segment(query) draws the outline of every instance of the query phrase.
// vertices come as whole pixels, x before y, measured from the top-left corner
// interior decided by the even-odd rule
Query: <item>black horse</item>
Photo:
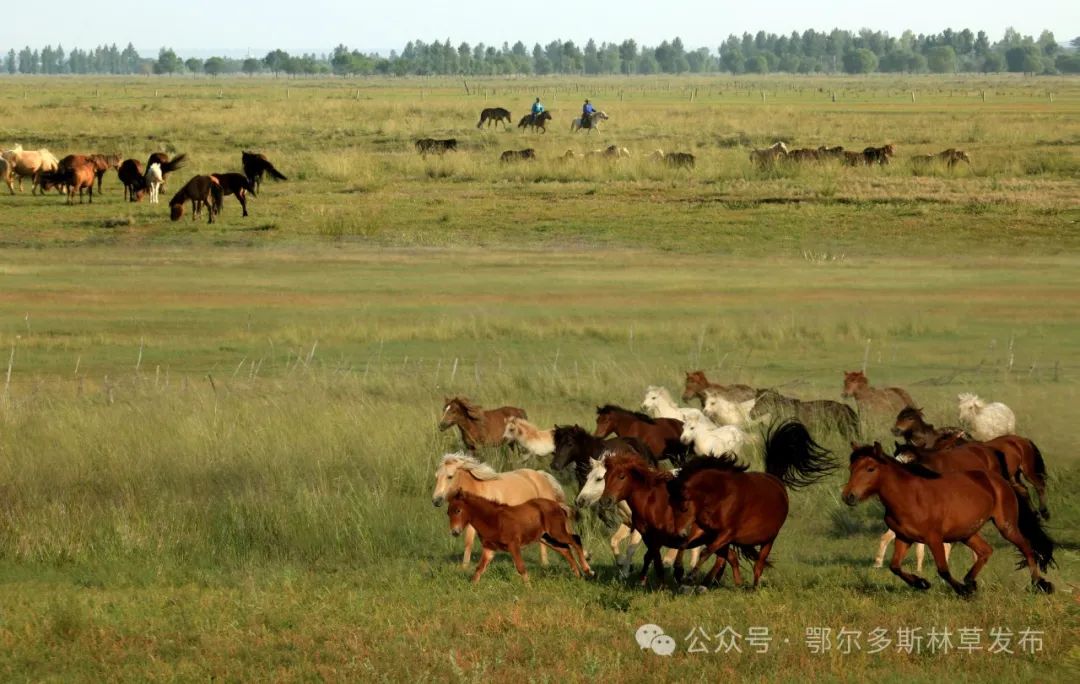
[[[447,139],[422,138],[416,141],[415,146],[418,152],[423,156],[429,153],[442,154],[448,151],[457,151],[457,140],[453,138]]]
[[[257,190],[261,184],[262,180],[264,174],[268,174],[275,180],[287,180],[286,176],[279,172],[267,158],[266,156],[260,153],[254,153],[242,151],[242,165],[245,175],[248,179],[253,187]]]
[[[642,458],[655,466],[658,464],[645,444],[635,438],[618,437],[610,439],[599,438],[592,435],[578,425],[564,426],[556,425],[553,436],[555,448],[551,466],[553,470],[564,470],[572,461],[579,487],[584,486],[591,468],[590,459],[602,460],[607,455],[634,455]]]
[[[482,110],[477,128],[481,128],[486,121],[490,127],[492,121],[497,126],[500,121],[504,123],[504,128],[508,126],[512,122],[510,112],[506,109],[497,107],[495,108],[486,108]]]

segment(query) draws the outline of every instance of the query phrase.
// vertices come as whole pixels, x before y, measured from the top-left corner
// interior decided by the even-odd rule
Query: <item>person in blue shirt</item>
[[[544,107],[539,97],[538,96],[532,106],[531,111],[533,121],[535,122],[538,116],[544,112]]]
[[[590,128],[592,124],[591,118],[594,112],[596,111],[594,107],[587,98],[583,104],[582,115],[582,128]]]

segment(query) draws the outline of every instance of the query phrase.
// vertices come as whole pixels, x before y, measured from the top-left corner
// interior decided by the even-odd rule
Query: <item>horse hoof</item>
[[[912,586],[917,589],[922,591],[929,590],[931,586],[929,581],[921,577],[917,577],[912,583]]]
[[[970,597],[976,592],[976,587],[969,584],[961,585],[955,589],[957,594],[962,597]]]
[[[874,563],[872,567],[876,569],[880,569],[884,567],[883,562],[879,561],[878,561]]]
[[[1034,585],[1037,591],[1042,592],[1040,593],[1050,594],[1054,593],[1054,588],[1052,584],[1048,581],[1044,579],[1038,579]]]

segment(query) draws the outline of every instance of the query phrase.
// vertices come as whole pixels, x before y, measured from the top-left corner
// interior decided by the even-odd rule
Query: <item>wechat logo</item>
[[[636,632],[635,637],[639,647],[643,650],[650,650],[654,653],[660,656],[671,656],[676,649],[676,642],[672,637],[665,634],[663,629],[657,625],[653,624],[646,624],[639,627]]]

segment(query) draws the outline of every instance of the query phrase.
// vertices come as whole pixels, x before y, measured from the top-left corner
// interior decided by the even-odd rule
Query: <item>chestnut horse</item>
[[[666,418],[653,418],[643,413],[631,411],[614,405],[609,404],[597,408],[597,425],[593,434],[597,437],[605,437],[613,433],[621,437],[633,437],[644,443],[649,452],[650,458],[657,461],[667,458],[675,465],[683,464],[688,456],[689,448],[681,442],[683,429],[682,421]]]
[[[177,221],[182,217],[184,209],[184,201],[191,200],[193,213],[192,218],[194,221],[199,215],[203,206],[207,208],[208,218],[208,223],[213,223],[216,215],[216,208],[222,204],[222,190],[220,184],[212,176],[198,175],[190,179],[188,183],[169,200],[171,221]]]
[[[991,556],[992,548],[978,533],[991,518],[1003,537],[1017,547],[1030,571],[1032,584],[1040,591],[1051,594],[1053,586],[1039,574],[1053,564],[1054,542],[1043,529],[1033,509],[1000,475],[982,470],[944,473],[937,473],[919,464],[903,464],[883,454],[880,443],[869,446],[854,445],[850,458],[849,479],[842,491],[842,498],[850,507],[876,494],[885,508],[885,523],[897,536],[890,570],[910,586],[922,590],[929,589],[930,583],[922,577],[905,572],[900,566],[912,543],[926,543],[933,554],[939,575],[960,595],[969,595],[976,590],[976,577]],[[944,548],[946,542],[963,542],[976,554],[976,561],[961,582],[955,580],[950,573]]]
[[[786,520],[789,508],[787,489],[799,489],[816,483],[835,468],[829,458],[829,452],[814,441],[804,425],[796,421],[786,421],[770,431],[765,444],[765,473],[751,472],[732,455],[715,458],[695,459],[681,469],[669,489],[680,523],[701,529],[709,541],[687,581],[692,584],[709,555],[716,554],[716,562],[701,586],[707,586],[722,572],[726,561],[733,560],[732,547],[737,547],[746,556],[755,560],[753,586],[757,587],[774,542]],[[741,582],[736,561],[731,563],[736,586]]]
[[[474,452],[481,447],[496,447],[504,443],[505,423],[509,417],[514,416],[528,419],[525,410],[516,407],[506,406],[486,411],[461,395],[445,399],[442,417],[439,423],[440,432],[457,425],[463,442],[468,451]]]
[[[103,178],[106,172],[110,169],[118,169],[121,162],[120,156],[115,154],[108,155],[102,154],[93,154],[89,157],[94,164],[97,183],[97,188],[99,195],[101,192],[101,187]]]
[[[710,382],[702,370],[686,372],[685,388],[682,397],[683,401],[688,401],[695,397],[699,398],[703,406],[706,400],[706,390],[714,390],[722,394],[726,400],[737,402],[745,402],[756,398],[757,390],[744,384],[736,384],[726,385]]]
[[[906,390],[898,387],[888,387],[880,389],[870,386],[868,378],[862,371],[844,371],[844,383],[841,395],[844,398],[854,398],[859,408],[859,414],[864,420],[870,415],[876,412],[887,411],[891,414],[905,407],[915,405],[913,400]]]
[[[656,465],[656,460],[645,444],[634,437],[605,439],[591,435],[584,429],[577,425],[571,426],[555,426],[553,435],[554,447],[554,454],[551,465],[553,470],[562,470],[573,462],[579,488],[585,485],[594,460],[601,460],[607,452],[613,455],[630,455],[645,459]]]
[[[580,537],[570,527],[569,510],[565,505],[544,499],[532,499],[516,506],[498,503],[460,491],[451,496],[448,508],[448,515],[451,533],[458,537],[466,527],[475,529],[483,549],[482,555],[471,581],[477,583],[497,551],[510,552],[516,568],[525,583],[529,585],[529,577],[521,553],[521,547],[538,542],[544,547],[550,547],[565,558],[576,576],[594,575],[585,558]]]
[[[532,499],[543,498],[562,504],[566,503],[566,497],[559,483],[548,473],[531,469],[521,469],[500,473],[464,453],[446,454],[436,470],[436,482],[432,496],[432,502],[435,507],[441,506],[449,496],[459,491],[464,491],[498,503],[516,505]],[[465,546],[461,567],[469,567],[475,531],[468,527],[465,531]],[[541,563],[547,565],[546,549],[541,548]]]
[[[56,171],[41,173],[38,178],[40,188],[44,191],[57,187],[65,189],[67,194],[67,204],[74,204],[74,197],[77,189],[81,205],[83,201],[83,191],[87,189],[89,196],[89,203],[92,203],[95,177],[95,167],[93,163],[88,157],[81,155],[69,155],[61,160]]]

